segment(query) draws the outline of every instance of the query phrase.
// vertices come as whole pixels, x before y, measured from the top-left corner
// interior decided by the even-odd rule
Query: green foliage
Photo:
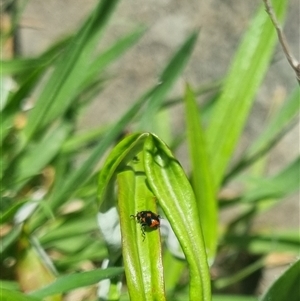
[[[106,296],[111,300],[236,300],[254,300],[254,296],[223,294],[222,290],[241,283],[266,265],[266,258],[274,252],[298,255],[300,243],[297,228],[275,233],[267,229],[252,231],[251,224],[254,219],[288,196],[299,191],[299,156],[293,159],[272,177],[253,173],[253,168],[265,159],[274,146],[295,123],[299,110],[299,87],[295,89],[280,108],[274,112],[259,136],[232,166],[228,164],[236,149],[257,92],[269,67],[276,40],[276,33],[263,8],[259,9],[243,39],[220,89],[220,83],[211,83],[210,87],[199,87],[196,94],[188,83],[184,94],[174,101],[166,98],[185,68],[197,42],[198,33],[191,33],[166,63],[158,79],[159,83],[148,88],[116,122],[77,134],[78,118],[85,108],[103,88],[107,80],[106,69],[135,44],[144,33],[144,28],[135,30],[120,38],[101,52],[97,48],[118,2],[114,0],[101,0],[79,29],[67,38],[54,44],[36,58],[21,58],[1,61],[1,88],[9,75],[16,81],[17,89],[1,94],[4,98],[1,104],[1,217],[1,291],[3,300],[63,300],[66,293],[85,286],[86,292],[83,300],[96,300],[95,287],[100,280],[100,288],[107,286]],[[299,278],[299,260],[281,276],[265,294],[262,300],[296,300],[296,283]],[[145,228],[145,239],[141,234],[140,224],[129,216],[143,210],[150,210],[161,215],[161,229]],[[185,111],[186,130],[173,136],[166,121],[171,119],[168,108],[180,103]],[[231,270],[230,259],[227,263],[230,274],[210,280],[209,268],[220,258],[236,258]],[[230,182],[237,182],[245,188],[241,195],[226,201],[219,200],[219,191]],[[224,208],[240,209],[233,220],[220,230],[218,216]],[[186,156],[191,168],[186,172],[176,157],[176,146],[187,144],[189,152]],[[273,1],[278,18],[283,19],[288,1]],[[207,105],[197,105],[197,97],[209,91],[213,95]],[[24,102],[34,91],[37,97],[31,110],[24,110]],[[256,259],[239,267],[239,255],[246,255]],[[128,126],[136,132],[124,137]],[[119,289],[125,271],[126,285]],[[168,147],[161,137],[168,137]]]

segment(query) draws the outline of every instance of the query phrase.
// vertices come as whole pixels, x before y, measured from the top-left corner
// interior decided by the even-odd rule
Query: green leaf
[[[212,113],[210,123],[207,132],[207,139],[212,165],[212,170],[216,187],[220,185],[229,161],[235,148],[237,142],[250,112],[253,101],[258,88],[263,79],[269,65],[277,38],[276,32],[272,23],[263,6],[262,6],[253,21],[240,46],[232,63],[223,88],[223,92],[220,97]],[[287,1],[281,0],[275,0],[273,3],[276,14],[279,20],[282,20],[287,6]]]
[[[1,288],[1,300],[4,301],[17,301],[15,300],[22,301],[41,301],[41,299],[36,297],[26,295],[26,294],[16,291],[4,289],[5,288]]]
[[[300,276],[300,260],[298,260],[285,271],[273,284],[260,301],[270,301],[268,300],[277,301],[287,300],[292,301],[298,301],[300,298],[299,282]]]
[[[138,156],[138,161],[131,164],[132,169],[126,170],[122,172],[118,173],[117,179],[118,187],[118,199],[122,236],[122,245],[125,270],[130,299],[138,301],[165,300],[162,258],[161,253],[161,244],[158,230],[148,231],[151,229],[145,229],[146,232],[144,238],[141,234],[141,226],[134,219],[130,219],[130,215],[135,215],[137,211],[149,210],[153,212],[157,211],[155,202],[155,198],[149,189],[146,183],[146,176],[143,170],[142,156]]]
[[[135,155],[142,147],[141,146],[148,134],[135,133],[124,138],[121,142],[116,145],[110,153],[105,162],[99,175],[98,188],[98,195],[99,205],[101,204],[105,195],[106,189],[109,183],[117,170],[121,164],[125,165],[127,160],[132,160]]]
[[[122,268],[109,268],[105,269],[98,269],[86,272],[77,273],[59,277],[52,283],[40,289],[30,293],[31,296],[39,298],[42,298],[56,294],[64,293],[77,288],[92,285],[97,283],[101,280],[105,279],[112,278],[121,274],[125,270]]]
[[[187,84],[185,95],[185,105],[186,113],[187,133],[189,150],[192,170],[192,184],[196,198],[198,210],[198,214],[200,217],[206,249],[207,255],[209,259],[209,262],[213,262],[216,250],[218,237],[217,228],[217,206],[215,194],[214,181],[212,177],[210,162],[207,150],[207,146],[204,132],[202,127],[199,113],[194,94],[190,87]]]
[[[143,161],[139,154],[143,148],[143,144],[146,138],[150,134],[146,133],[142,134],[137,133],[126,137],[113,149],[107,158],[101,171],[99,177],[99,203],[103,204],[107,197],[106,190],[117,173],[118,203],[122,235],[123,251],[123,255],[128,288],[131,300],[165,300],[164,293],[164,287],[161,254],[161,244],[159,240],[158,231],[147,232],[144,241],[140,231],[140,225],[136,223],[134,219],[130,218],[130,215],[135,215],[136,211],[148,210],[156,212],[155,205],[155,198],[146,184],[143,168]],[[110,196],[108,201],[110,206],[113,206]],[[157,246],[153,251],[153,245]],[[146,269],[150,273],[145,273]]]
[[[152,135],[147,138],[144,147],[144,163],[148,184],[155,195],[169,222],[180,244],[189,265],[190,277],[190,300],[210,300],[211,298],[209,273],[206,255],[199,217],[194,193],[188,180],[182,168],[169,149],[158,137]]]
[[[1,76],[5,75],[6,74],[14,75],[18,73],[25,72],[29,72],[34,70],[32,69],[36,69],[42,67],[43,65],[46,66],[52,61],[50,60],[44,60],[39,58],[37,59],[17,59],[6,61],[0,61],[1,69]]]

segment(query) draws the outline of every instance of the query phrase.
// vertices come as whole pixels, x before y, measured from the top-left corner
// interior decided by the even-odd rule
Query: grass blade
[[[39,131],[44,127],[58,115],[61,115],[71,104],[74,97],[78,92],[78,88],[85,78],[88,71],[88,68],[86,60],[82,54],[92,50],[93,49],[89,49],[90,43],[101,31],[105,26],[118,1],[119,0],[104,0],[100,2],[91,15],[79,31],[59,62],[56,67],[47,84],[44,88],[34,108],[29,115],[27,124],[25,131],[26,139],[29,140],[32,135],[37,131]]]
[[[164,98],[177,79],[181,74],[186,65],[191,54],[197,39],[198,33],[192,33],[186,40],[176,53],[174,54],[169,63],[163,71],[159,77],[158,81],[162,87],[155,92],[149,102],[147,109],[147,114],[144,115],[141,120],[141,126],[143,130],[147,130],[152,132],[155,128],[155,116],[159,109],[163,104],[162,102]]]
[[[233,61],[228,75],[224,85],[223,92],[212,113],[210,122],[207,133],[207,139],[212,165],[212,171],[216,182],[216,186],[220,185],[227,166],[239,137],[242,131],[246,120],[249,113],[257,90],[266,72],[271,59],[277,36],[272,24],[262,5],[251,25],[241,44],[239,49]],[[279,0],[273,2],[276,14],[280,20],[282,20],[287,6],[287,1]]]
[[[192,184],[195,194],[197,202],[198,212],[201,222],[208,259],[212,262],[215,255],[217,244],[217,205],[215,196],[214,181],[212,177],[210,163],[205,138],[205,134],[202,128],[200,117],[194,94],[190,87],[187,84],[185,95],[186,120],[187,126],[187,133],[190,157],[192,169]]]
[[[59,277],[54,282],[43,288],[39,290],[30,293],[31,296],[39,298],[42,298],[56,294],[67,292],[73,289],[76,289],[80,287],[91,285],[95,284],[101,280],[105,279],[112,278],[121,274],[125,270],[122,268],[108,268],[106,269],[99,269],[86,272],[77,273]]]

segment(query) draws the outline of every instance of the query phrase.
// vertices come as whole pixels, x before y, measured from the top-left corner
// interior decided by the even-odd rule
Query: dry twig
[[[277,32],[278,38],[281,45],[283,49],[285,55],[290,65],[293,69],[295,71],[298,82],[300,85],[300,63],[294,57],[290,50],[285,36],[280,26],[275,14],[272,6],[269,0],[263,0],[265,4],[266,10]]]

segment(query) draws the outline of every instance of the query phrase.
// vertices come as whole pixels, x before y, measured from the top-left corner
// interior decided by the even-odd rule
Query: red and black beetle
[[[145,238],[145,228],[149,227],[149,228],[153,229],[157,229],[160,225],[160,215],[158,215],[154,213],[151,211],[141,211],[134,215],[130,215],[130,217],[132,217],[136,218],[136,219],[141,226],[142,235],[143,237],[143,241]]]

